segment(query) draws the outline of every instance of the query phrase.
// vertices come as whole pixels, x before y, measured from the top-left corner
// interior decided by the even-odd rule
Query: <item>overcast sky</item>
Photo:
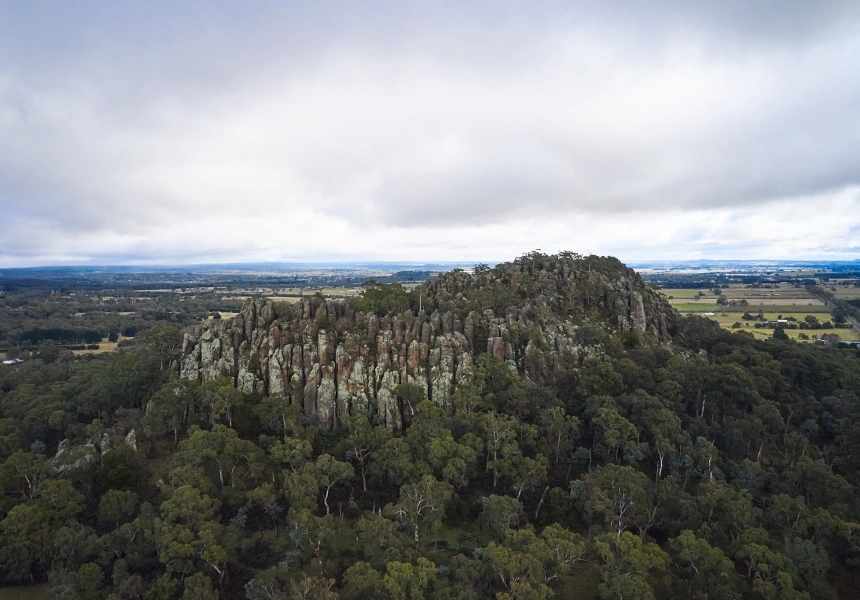
[[[860,258],[860,2],[791,1],[651,2],[354,2],[32,2],[0,2],[0,266],[87,264],[363,260],[506,260],[536,248],[616,255],[629,263],[650,259]]]

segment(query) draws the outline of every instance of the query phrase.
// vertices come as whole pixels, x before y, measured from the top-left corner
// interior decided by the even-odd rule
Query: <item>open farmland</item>
[[[824,287],[833,294],[836,298],[846,300],[855,300],[860,299],[860,280],[847,280],[834,285],[832,284],[826,284]]]
[[[757,313],[760,309],[766,312],[779,313],[803,312],[807,314],[830,314],[830,309],[820,302],[805,304],[800,303],[786,304],[766,304],[738,306],[719,306],[713,298],[710,302],[681,302],[671,301],[674,308],[683,313],[700,314],[706,312],[726,312],[740,314],[746,312]]]
[[[675,289],[669,288],[661,290],[678,310],[685,311],[694,311],[708,305],[717,306],[719,298],[724,299],[725,304],[723,308],[729,309],[736,308],[742,311],[772,306],[800,306],[804,307],[823,306],[822,301],[811,294],[803,287],[787,284],[767,284],[769,287],[755,287],[739,284],[719,287],[719,294],[715,294],[715,289]]]
[[[805,287],[784,283],[775,283],[755,286],[738,284],[720,287],[720,295],[715,294],[713,289],[662,289],[675,309],[684,314],[702,315],[716,321],[725,329],[748,332],[758,338],[772,337],[774,329],[766,327],[755,327],[757,322],[776,322],[780,318],[799,323],[805,320],[807,316],[813,316],[822,324],[832,320],[830,308],[807,291]],[[860,333],[852,328],[830,327],[819,329],[785,329],[788,336],[799,341],[812,341],[825,334],[836,334],[846,341],[860,340]],[[860,289],[852,286],[836,286],[844,291],[857,290],[860,297]],[[762,319],[743,319],[744,312],[756,317],[761,313]]]
[[[718,322],[722,328],[734,331],[744,331],[753,335],[757,338],[765,338],[772,337],[774,329],[765,327],[755,328],[756,321],[743,320],[738,313],[719,311],[709,318]],[[855,341],[860,340],[860,333],[849,327],[833,327],[825,329],[785,329],[786,334],[792,339],[800,341],[812,341],[825,334],[837,334],[844,341]],[[822,322],[828,319],[829,315],[825,316],[811,311],[777,313],[763,310],[764,322],[772,322],[780,318],[789,320],[794,319],[796,323],[802,321],[809,315],[815,316]],[[803,338],[801,334],[807,336],[808,340]],[[740,327],[734,326],[740,322]],[[754,311],[752,315],[758,315]]]

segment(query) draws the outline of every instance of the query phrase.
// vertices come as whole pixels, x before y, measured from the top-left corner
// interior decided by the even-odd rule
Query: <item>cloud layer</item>
[[[501,260],[534,248],[619,254],[620,258],[855,258],[860,252],[860,75],[860,4],[719,2],[717,7],[670,1],[631,9],[628,3],[342,3],[313,3],[313,7],[279,4],[82,4],[52,3],[4,4],[0,13],[0,266],[70,262],[174,262],[307,259]]]

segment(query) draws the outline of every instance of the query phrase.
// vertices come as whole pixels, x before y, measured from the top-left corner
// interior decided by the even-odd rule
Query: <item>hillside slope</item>
[[[678,319],[677,313],[633,271],[614,258],[565,254],[551,256],[532,253],[492,268],[478,266],[474,275],[461,270],[441,274],[410,294],[400,291],[401,306],[373,311],[363,304],[312,298],[288,305],[263,298],[247,301],[239,315],[227,321],[210,321],[185,333],[181,373],[183,378],[207,380],[230,376],[241,391],[285,395],[307,415],[315,415],[321,429],[333,428],[343,415],[359,412],[373,415],[392,430],[400,430],[404,421],[395,390],[400,383],[414,384],[432,401],[450,411],[455,385],[469,382],[477,356],[484,351],[503,359],[511,370],[540,384],[555,370],[578,367],[585,358],[599,353],[607,340],[624,336],[669,343]]]

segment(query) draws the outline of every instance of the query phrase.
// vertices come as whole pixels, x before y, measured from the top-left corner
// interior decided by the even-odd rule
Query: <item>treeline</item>
[[[27,341],[34,345],[45,340],[50,340],[60,344],[91,344],[100,342],[102,338],[102,332],[97,330],[83,329],[49,328],[37,328],[22,332],[17,339],[18,343]]]

